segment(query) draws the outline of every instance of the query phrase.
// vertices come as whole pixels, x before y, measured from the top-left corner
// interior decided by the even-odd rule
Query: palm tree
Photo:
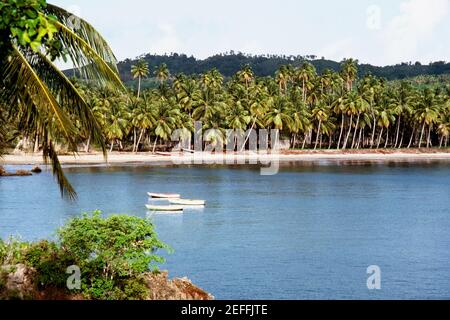
[[[170,77],[170,72],[166,64],[161,64],[157,69],[155,72],[156,79],[157,78],[160,82],[161,86],[163,85],[165,81],[167,81]]]
[[[139,60],[137,64],[132,66],[131,68],[131,72],[134,79],[138,78],[138,91],[137,95],[138,99],[140,97],[141,87],[141,80],[148,77],[149,73],[148,63],[147,63],[143,60]]]
[[[44,159],[51,162],[62,195],[73,199],[77,194],[63,173],[55,148],[55,141],[62,139],[66,141],[70,151],[77,152],[77,140],[88,133],[107,155],[104,140],[100,126],[86,102],[67,76],[56,67],[55,60],[59,58],[69,59],[84,79],[88,79],[102,85],[110,82],[117,88],[123,89],[116,66],[117,60],[106,42],[92,26],[81,18],[77,18],[77,23],[73,24],[74,15],[61,8],[41,1],[32,7],[15,2],[3,3],[2,11],[9,6],[14,6],[15,16],[21,17],[16,21],[12,19],[7,29],[0,29],[0,106],[8,106],[12,116],[23,120],[26,125],[21,128],[24,135],[37,135],[42,145]],[[22,21],[25,17],[31,21],[24,29]],[[74,119],[80,120],[80,129],[76,128]]]
[[[421,148],[425,131],[427,125],[429,129],[428,132],[427,145],[427,149],[431,144],[431,130],[433,125],[438,119],[438,113],[439,103],[438,99],[435,94],[428,88],[424,90],[419,101],[418,108],[416,112],[416,118],[422,123],[422,127],[419,142],[419,148]]]
[[[323,103],[315,107],[312,112],[312,116],[314,120],[318,122],[317,134],[314,149],[315,150],[317,149],[322,130],[322,124],[328,120],[329,116],[328,111],[328,107],[324,104]]]
[[[353,89],[353,82],[356,80],[358,72],[358,61],[353,59],[344,59],[342,63],[342,77],[346,83],[347,92],[348,91],[352,91]]]
[[[403,116],[411,113],[412,109],[412,105],[413,101],[411,92],[411,88],[409,84],[403,81],[400,86],[392,96],[390,103],[390,108],[397,117],[397,123],[396,136],[394,146],[395,149],[399,143],[400,132]]]
[[[444,139],[445,141],[445,147],[448,147],[448,145],[450,134],[450,115],[448,112],[447,115],[442,116],[438,129],[438,132],[441,136],[440,143],[440,147],[442,148],[444,144]]]
[[[153,149],[153,153],[155,152],[158,139],[165,141],[169,140],[172,133],[176,128],[176,127],[179,122],[179,118],[181,115],[179,109],[175,105],[174,101],[165,101],[161,99],[154,104],[154,117],[155,119],[154,132],[156,136]]]
[[[306,103],[308,91],[312,87],[314,78],[316,77],[316,70],[314,66],[310,63],[309,62],[305,62],[302,66],[302,67],[296,70],[295,73],[295,79],[301,84],[303,96],[303,102]]]
[[[253,80],[254,79],[254,75],[253,71],[249,65],[247,65],[243,67],[241,71],[238,72],[238,77],[245,85],[247,89]]]
[[[292,109],[292,103],[284,96],[278,96],[274,98],[273,107],[267,114],[265,120],[266,126],[271,127],[280,131],[287,129],[291,129],[293,125],[293,121],[289,111]],[[277,137],[275,141],[279,138]],[[272,144],[272,148],[274,147]]]
[[[281,66],[279,70],[276,73],[275,78],[278,85],[280,94],[283,95],[287,94],[287,90],[288,82],[290,81],[291,77],[291,71],[289,67],[287,66]]]

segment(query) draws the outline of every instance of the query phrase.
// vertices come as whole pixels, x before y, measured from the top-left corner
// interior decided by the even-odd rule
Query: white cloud
[[[428,55],[435,49],[432,47],[425,48],[421,47],[421,42],[432,36],[439,24],[444,21],[449,11],[450,5],[450,0],[410,0],[401,3],[400,8],[401,13],[393,18],[382,31],[383,59],[385,62],[394,63],[401,61],[413,61],[418,59],[419,51],[424,50],[423,57]]]

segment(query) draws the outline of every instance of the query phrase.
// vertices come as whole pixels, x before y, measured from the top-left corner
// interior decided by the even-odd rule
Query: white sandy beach
[[[69,155],[63,155],[59,156],[60,162],[66,165],[73,165],[122,164],[187,164],[216,163],[233,164],[233,160],[238,164],[243,164],[250,162],[257,162],[261,163],[274,161],[287,162],[310,162],[327,160],[334,161],[408,161],[450,160],[450,152],[428,152],[415,150],[389,151],[373,151],[366,150],[362,151],[350,151],[346,152],[340,151],[295,151],[276,154],[250,154],[246,153],[232,154],[220,154],[198,153],[194,155],[188,154],[175,153],[164,155],[159,154],[143,153],[136,154],[130,153],[122,153],[116,152],[109,154],[106,160],[101,153],[95,153],[87,154],[81,153],[75,156]],[[9,154],[0,159],[0,165],[42,165],[44,162],[41,154]]]

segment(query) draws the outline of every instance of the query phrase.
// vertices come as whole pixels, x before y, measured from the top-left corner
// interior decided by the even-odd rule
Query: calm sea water
[[[246,167],[151,167],[147,166],[67,168],[67,172],[79,195],[78,202],[72,203],[62,200],[50,172],[28,178],[0,178],[0,236],[21,235],[26,241],[52,237],[55,230],[68,219],[88,210],[100,209],[107,213],[127,213],[143,217],[149,216],[144,206],[148,200],[145,192],[177,192],[188,198],[208,200],[207,209],[186,211],[184,215],[161,215],[151,216],[161,239],[172,246],[176,252],[167,256],[167,263],[161,268],[170,270],[172,276],[188,276],[193,282],[222,299],[450,299],[450,162],[410,163],[341,163],[326,162],[317,164],[293,164],[285,166],[277,176],[260,176],[258,168]],[[382,290],[368,291],[366,270],[369,265],[378,265],[382,271]]]

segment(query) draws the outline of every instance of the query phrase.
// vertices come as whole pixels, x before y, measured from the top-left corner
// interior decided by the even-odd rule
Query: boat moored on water
[[[206,201],[204,200],[197,200],[179,199],[169,199],[169,201],[171,204],[187,206],[204,206],[206,205]]]
[[[146,205],[146,208],[151,211],[166,212],[183,212],[184,208],[181,206],[164,206],[150,205]]]
[[[162,193],[148,193],[148,195],[150,198],[157,199],[180,199],[181,197],[181,195],[180,194]]]

